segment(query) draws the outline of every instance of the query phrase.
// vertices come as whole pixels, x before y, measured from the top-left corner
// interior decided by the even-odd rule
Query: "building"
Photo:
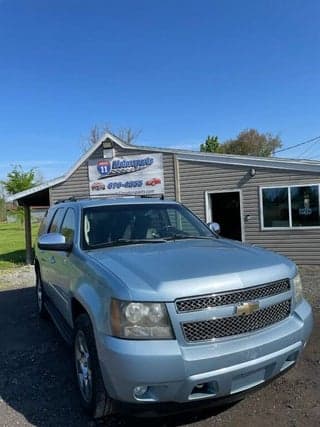
[[[166,198],[175,199],[182,202],[206,222],[214,221],[220,223],[222,236],[240,240],[277,251],[292,258],[299,264],[318,264],[320,260],[320,198],[319,194],[320,176],[320,162],[313,161],[231,155],[129,145],[107,132],[103,138],[90,148],[65,175],[10,197],[11,201],[15,200],[25,207],[26,227],[26,242],[28,250],[28,262],[31,261],[30,206],[47,206],[61,199],[74,198],[129,196],[145,194],[152,196],[162,195]]]

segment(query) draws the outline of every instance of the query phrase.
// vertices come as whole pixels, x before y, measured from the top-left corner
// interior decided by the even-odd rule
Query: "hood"
[[[115,275],[127,286],[130,296],[133,300],[150,301],[172,301],[177,298],[207,294],[232,290],[261,284],[293,276],[295,272],[295,264],[284,257],[263,249],[220,238],[221,239],[195,240],[180,240],[161,243],[152,243],[113,247],[89,251],[88,256],[92,257]]]

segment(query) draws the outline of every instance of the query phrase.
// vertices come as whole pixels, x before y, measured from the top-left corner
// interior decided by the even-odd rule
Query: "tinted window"
[[[168,214],[170,225],[171,226],[184,233],[195,235],[196,234],[197,236],[198,231],[195,225],[191,222],[179,211],[175,209],[168,209]]]
[[[263,221],[264,227],[289,227],[289,219],[288,196],[288,188],[269,188],[262,190],[263,204]]]
[[[189,211],[180,205],[159,204],[104,206],[85,208],[83,212],[83,240],[85,248],[107,245],[124,240],[128,241],[147,240],[178,238],[203,237],[213,237],[213,235],[203,223]]]
[[[61,223],[65,212],[65,209],[61,208],[59,208],[55,213],[48,232],[51,233],[55,233],[59,232]]]
[[[48,210],[47,210],[41,222],[38,233],[38,236],[40,236],[46,232],[48,224],[49,218],[48,214]]]
[[[61,233],[65,236],[67,244],[68,243],[72,243],[73,241],[75,230],[75,217],[74,210],[70,208],[67,211],[62,224],[61,229]]]
[[[319,211],[319,193],[318,186],[306,186],[300,187],[291,187],[291,198],[292,220],[292,226],[320,226]]]

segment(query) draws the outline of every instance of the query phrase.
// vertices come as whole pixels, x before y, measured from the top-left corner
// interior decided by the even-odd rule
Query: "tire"
[[[41,276],[39,271],[36,271],[36,297],[37,303],[38,315],[43,319],[47,319],[48,317],[48,313],[44,305],[45,295],[42,282],[41,280]]]
[[[94,418],[100,418],[112,414],[112,401],[105,389],[100,367],[98,358],[92,325],[90,320],[87,314],[82,314],[75,320],[74,349],[75,374],[81,402],[85,412]]]

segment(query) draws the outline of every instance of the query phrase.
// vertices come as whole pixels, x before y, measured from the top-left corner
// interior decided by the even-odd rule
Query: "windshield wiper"
[[[200,236],[188,235],[178,234],[174,234],[174,235],[163,238],[167,241],[170,240],[174,240],[191,239],[199,239],[203,240],[212,239],[216,237],[214,236]]]
[[[128,239],[118,238],[120,239],[113,240],[113,241],[90,245],[90,249],[97,249],[107,247],[119,246],[135,244],[156,243],[164,243],[167,241],[164,239]]]

